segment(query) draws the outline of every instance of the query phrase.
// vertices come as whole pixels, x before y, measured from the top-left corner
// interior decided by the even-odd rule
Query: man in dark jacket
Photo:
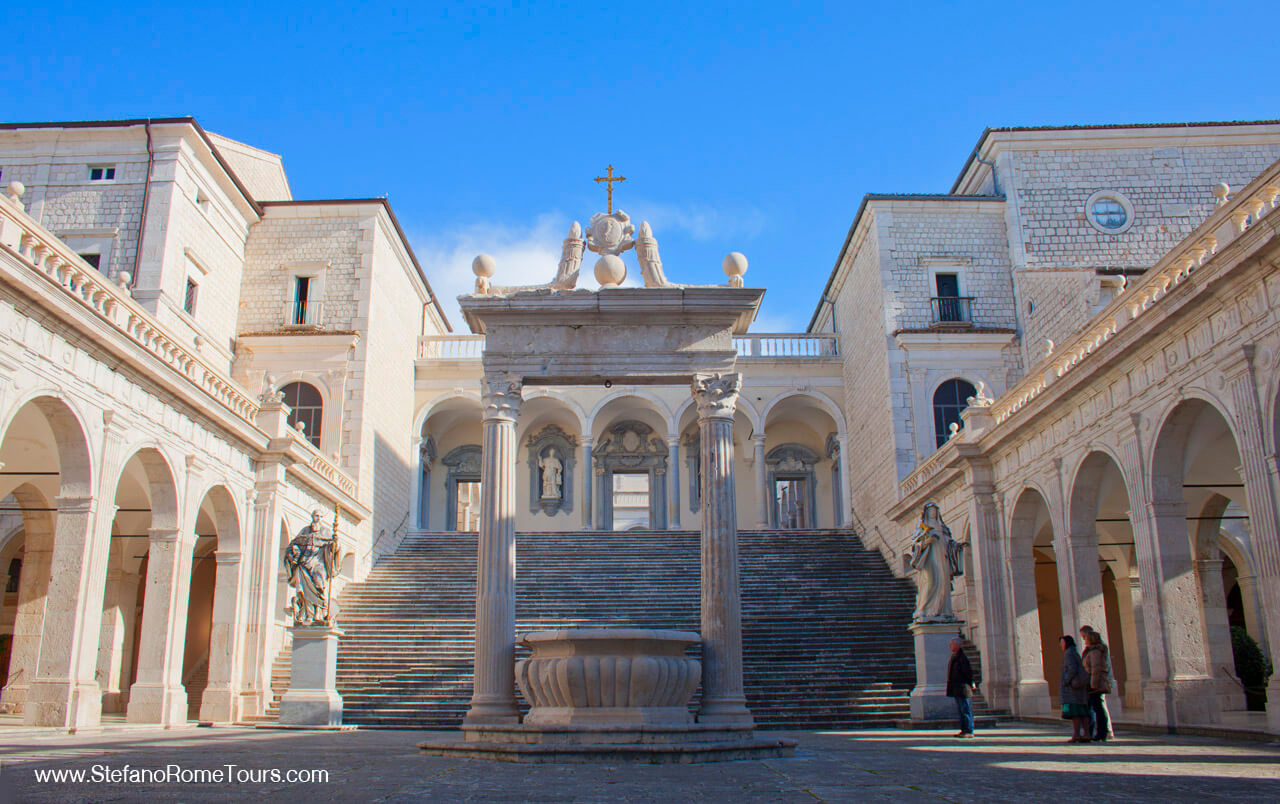
[[[972,738],[974,734],[974,722],[970,700],[974,691],[974,675],[971,665],[962,649],[963,644],[960,638],[953,638],[950,643],[951,655],[948,666],[946,694],[955,700],[959,719],[960,731],[956,736],[960,738]]]

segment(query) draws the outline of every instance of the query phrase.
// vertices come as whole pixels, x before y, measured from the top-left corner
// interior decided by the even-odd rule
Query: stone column
[[[971,489],[969,546],[972,551],[977,599],[974,607],[981,617],[977,640],[982,660],[982,692],[988,703],[997,708],[1013,710],[1013,682],[1015,658],[1009,621],[1009,605],[1005,597],[1006,587],[1004,580],[1007,567],[1001,525],[1002,517],[995,491],[992,468],[988,461],[977,454],[974,445],[962,445],[967,461],[966,480]]]
[[[669,451],[667,476],[669,485],[668,495],[669,507],[669,520],[668,527],[673,530],[680,529],[680,485],[679,462],[679,434],[669,434],[666,439]]]
[[[849,528],[852,524],[852,494],[845,494],[849,487],[849,452],[847,435],[838,435],[839,444],[840,502],[841,511],[840,526]],[[860,537],[865,538],[865,534],[859,534]]]
[[[519,719],[514,686],[515,604],[516,424],[521,404],[521,383],[518,377],[487,375],[484,380],[482,447],[481,504],[478,545],[476,603],[476,627],[473,695],[463,725],[517,723]]]
[[[1244,708],[1246,701],[1234,674],[1234,662],[1222,575],[1223,562],[1221,558],[1196,558],[1196,573],[1199,577],[1204,611],[1204,623],[1206,631],[1206,645],[1209,675],[1215,679],[1223,710],[1238,710]]]
[[[771,510],[773,501],[771,491],[768,487],[767,474],[767,469],[765,461],[765,443],[766,437],[764,433],[756,433],[751,436],[754,450],[754,465],[755,485],[759,496],[756,528],[761,530],[771,528]]]
[[[1126,675],[1123,694],[1125,708],[1138,711],[1142,710],[1144,703],[1144,683],[1149,674],[1149,666],[1146,653],[1145,622],[1141,615],[1142,587],[1140,579],[1131,569],[1126,584],[1121,584],[1128,597],[1121,605],[1121,614],[1124,625],[1124,647],[1126,659]]]
[[[121,569],[126,558],[120,550],[112,558],[112,566],[108,572],[105,602],[98,648],[97,677],[101,688],[103,712],[124,712],[127,699],[128,682],[127,673],[130,650],[130,624],[136,603],[137,576]]]
[[[1082,625],[1091,625],[1103,635],[1107,634],[1105,607],[1099,565],[1098,535],[1093,522],[1081,527],[1073,527],[1067,542],[1065,573],[1069,576],[1070,586],[1062,585],[1062,590],[1069,590],[1073,600],[1063,607],[1064,633],[1075,634]]]
[[[1016,705],[1015,713],[1022,716],[1042,716],[1051,714],[1049,687],[1044,675],[1042,659],[1042,639],[1035,582],[1035,560],[1033,551],[1009,557],[1010,586],[1013,609],[1014,660],[1016,671],[1014,701]]]
[[[588,443],[584,448],[583,491],[583,504],[582,508],[584,528],[588,530],[594,529],[594,511],[593,507],[594,471],[592,457],[592,448]]]
[[[1258,608],[1258,598],[1256,586],[1256,577],[1252,575],[1238,575],[1237,581],[1241,594],[1246,631],[1256,639],[1264,651],[1269,649],[1264,641],[1266,634],[1261,625],[1261,620]]]
[[[95,528],[95,499],[91,497],[64,497],[58,497],[50,576],[42,625],[43,632],[35,674],[28,691],[24,712],[24,724],[32,726],[52,726],[70,729],[93,728],[100,724],[101,697],[95,677],[105,575],[106,552],[95,543],[109,539],[109,523],[103,528]]]
[[[52,519],[45,511],[24,516],[25,537],[24,552],[12,641],[7,682],[0,695],[0,712],[19,713],[23,711],[30,685],[35,677],[44,623],[53,547]]]
[[[701,706],[698,717],[699,722],[742,728],[753,728],[753,720],[747,708],[743,684],[741,611],[732,436],[734,410],[741,385],[741,375],[700,373],[693,378],[692,389],[698,410],[701,445],[702,500],[701,511],[701,634],[703,642],[703,674]]]
[[[161,724],[167,726],[185,723],[187,719],[187,695],[181,681],[191,570],[190,554],[194,547],[194,536],[183,539],[177,529],[154,528],[150,530],[146,586],[144,596],[136,680],[130,690],[127,718],[129,722]]]
[[[241,623],[239,590],[241,554],[220,551],[215,553],[216,568],[212,618],[209,644],[208,681],[201,700],[200,717],[201,721],[234,722],[240,718],[240,683],[239,672],[243,627]]]

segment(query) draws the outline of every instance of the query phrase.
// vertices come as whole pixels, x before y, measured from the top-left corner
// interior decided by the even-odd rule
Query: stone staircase
[[[909,582],[894,577],[877,552],[866,550],[848,530],[744,531],[739,534],[743,611],[744,675],[749,707],[762,728],[836,729],[891,725],[909,715],[908,696],[914,682],[914,657],[908,625],[915,600]],[[361,582],[347,587],[340,600],[339,623],[345,633],[339,648],[338,681],[346,722],[363,726],[434,728],[459,726],[471,696],[476,534],[413,532]],[[699,535],[695,532],[573,533],[520,534],[517,538],[517,633],[546,628],[578,626],[630,626],[699,630]],[[288,679],[288,650],[272,665],[273,700],[264,718],[273,720]]]

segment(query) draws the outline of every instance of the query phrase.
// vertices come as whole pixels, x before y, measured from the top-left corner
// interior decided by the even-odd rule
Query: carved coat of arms
[[[591,217],[588,228],[586,230],[587,246],[591,251],[604,255],[618,255],[636,245],[631,236],[636,229],[630,222],[630,217],[620,209],[610,214],[597,213]]]

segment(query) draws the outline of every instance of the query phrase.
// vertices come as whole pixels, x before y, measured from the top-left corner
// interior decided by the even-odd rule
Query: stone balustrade
[[[1027,405],[1044,391],[1048,385],[1063,377],[1088,356],[1141,316],[1175,287],[1185,281],[1212,256],[1268,215],[1274,216],[1280,194],[1280,168],[1274,167],[1232,198],[1228,199],[1229,189],[1223,184],[1214,189],[1220,203],[1212,215],[1187,238],[1144,274],[1131,282],[1127,288],[1074,337],[1059,347],[1051,349],[1045,358],[997,400],[992,409],[994,420],[998,425]]]
[[[486,337],[482,335],[425,335],[418,338],[418,359],[459,360],[481,360]]]
[[[947,465],[954,456],[954,440],[946,443],[936,451],[913,471],[900,481],[899,488],[900,498],[912,493],[939,471]]]
[[[24,211],[12,184],[8,197],[0,198],[0,246],[14,254],[36,274],[29,279],[34,282],[43,281],[115,329],[132,342],[152,354],[174,371],[182,375],[242,420],[252,424],[258,412],[258,406],[227,374],[208,365],[194,352],[176,341],[159,321],[133,299],[124,283],[114,284]]]
[[[764,358],[811,359],[837,357],[837,340],[834,335],[824,334],[790,333],[750,333],[732,338],[739,359]]]

